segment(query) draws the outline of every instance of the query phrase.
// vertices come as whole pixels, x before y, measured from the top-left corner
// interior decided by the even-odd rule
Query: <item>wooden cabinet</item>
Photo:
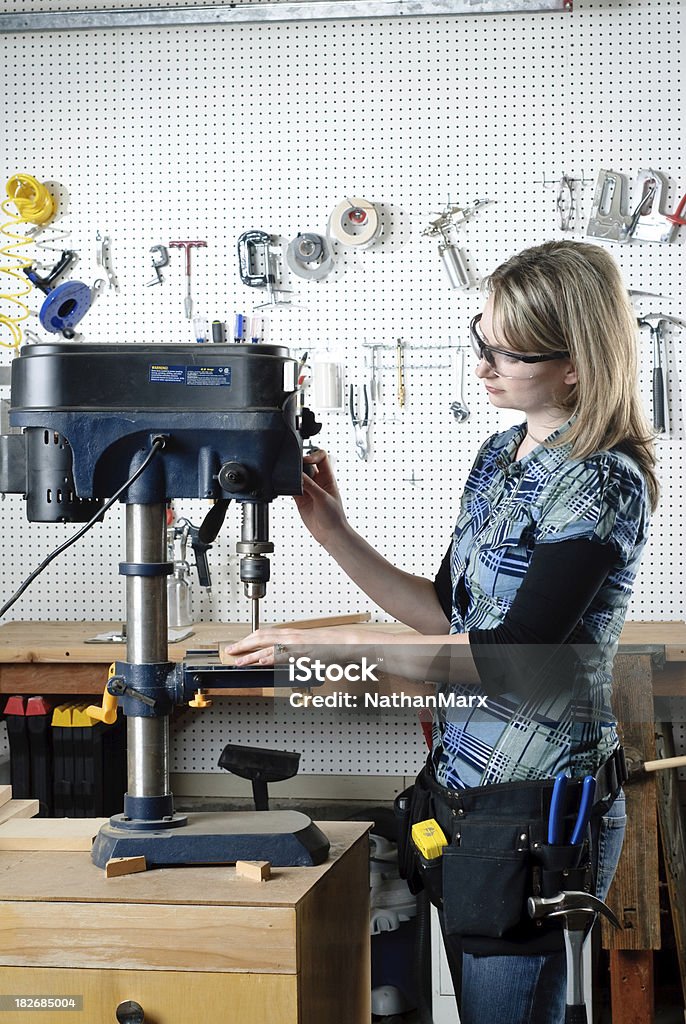
[[[320,1024],[327,1019],[340,1024],[368,1024],[370,1017],[370,980],[367,825],[356,823],[322,823],[332,845],[328,862],[312,868],[273,868],[270,881],[259,883],[237,877],[233,867],[187,867],[163,869],[107,880],[86,854],[18,852],[0,854],[0,993],[31,996],[83,996],[83,1011],[23,1010],[19,1021],[47,1024],[116,1024],[115,1009],[121,1001],[134,1000],[144,1008],[146,1024]]]

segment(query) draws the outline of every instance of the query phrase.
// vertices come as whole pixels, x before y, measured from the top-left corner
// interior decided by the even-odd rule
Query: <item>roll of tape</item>
[[[335,207],[330,216],[329,223],[329,234],[338,242],[347,247],[366,248],[374,244],[381,230],[381,221],[377,210],[374,204],[362,198],[352,198],[344,200]]]
[[[299,233],[289,244],[286,251],[286,263],[291,271],[302,278],[313,280],[321,280],[332,270],[334,263],[331,248],[326,239],[317,234],[310,232],[306,233]]]

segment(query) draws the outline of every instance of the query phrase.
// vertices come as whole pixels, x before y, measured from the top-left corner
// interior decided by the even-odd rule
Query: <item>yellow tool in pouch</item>
[[[421,855],[427,860],[434,860],[442,855],[444,847],[448,845],[448,841],[436,819],[427,819],[412,826],[411,834],[413,843]]]

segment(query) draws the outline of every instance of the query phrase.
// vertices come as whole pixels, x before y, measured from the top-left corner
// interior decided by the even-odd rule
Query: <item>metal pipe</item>
[[[127,576],[126,594],[127,610],[127,661],[136,664],[149,664],[167,661],[168,652],[166,576]],[[126,561],[136,563],[161,563],[166,561],[166,523],[164,502],[151,505],[130,504],[126,508]]]
[[[169,716],[163,716],[154,718],[128,716],[127,721],[127,794],[133,797],[150,797],[165,796],[170,793],[169,778]]]
[[[127,662],[134,664],[151,664],[168,661],[168,650],[166,576],[127,576],[126,590],[127,610]],[[127,793],[133,797],[155,797],[169,794],[169,719],[167,715],[158,717],[144,717],[128,716],[127,721]],[[136,563],[160,563],[166,561],[166,523],[164,502],[150,505],[131,504],[126,506],[126,561]]]
[[[341,20],[373,18],[469,15],[545,11],[571,12],[574,0],[451,0],[325,0],[314,2],[229,4],[183,7],[151,7],[70,11],[18,12],[0,14],[0,32],[99,30],[111,28],[154,28],[299,21]]]

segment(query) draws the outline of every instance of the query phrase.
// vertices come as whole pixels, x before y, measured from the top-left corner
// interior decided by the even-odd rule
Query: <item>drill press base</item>
[[[239,860],[268,860],[276,867],[317,865],[326,861],[330,842],[306,814],[295,811],[244,812],[188,814],[188,825],[163,831],[130,830],[108,823],[102,827],[92,847],[92,862],[103,869],[109,859],[144,855],[148,867],[201,864],[229,864]]]

